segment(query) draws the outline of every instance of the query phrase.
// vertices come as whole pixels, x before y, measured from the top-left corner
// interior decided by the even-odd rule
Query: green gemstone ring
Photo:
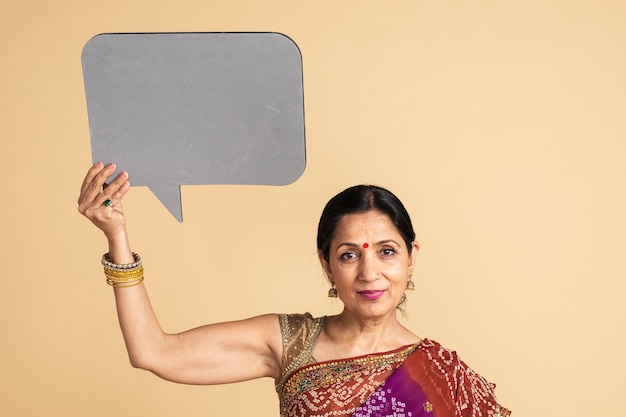
[[[103,203],[104,206],[109,207],[114,205],[112,204],[110,199],[106,199]]]

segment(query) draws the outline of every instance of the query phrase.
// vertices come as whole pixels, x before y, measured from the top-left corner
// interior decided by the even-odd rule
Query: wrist
[[[105,236],[110,246],[115,245],[125,244],[125,242],[128,242],[128,236],[126,230],[124,226],[121,226],[109,231],[104,231]]]
[[[117,233],[105,235],[107,236],[109,250],[108,251],[110,257],[113,262],[121,264],[133,263],[133,254],[132,254],[128,236],[125,229],[121,228]]]

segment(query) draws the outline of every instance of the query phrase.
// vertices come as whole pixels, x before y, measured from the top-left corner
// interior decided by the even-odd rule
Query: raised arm
[[[168,334],[162,330],[150,302],[143,282],[133,286],[114,288],[118,317],[131,363],[135,367],[148,370],[165,379],[180,383],[197,384],[217,384],[235,382],[263,377],[278,377],[280,370],[280,359],[282,355],[282,345],[277,315],[270,314],[239,321],[207,325],[178,334]],[[125,225],[126,221],[121,203],[130,186],[127,172],[122,172],[107,186],[103,188],[106,180],[115,174],[116,167],[112,164],[105,166],[98,162],[88,172],[82,185],[77,210],[104,232],[108,242],[110,260],[117,264],[128,264],[134,261]]]

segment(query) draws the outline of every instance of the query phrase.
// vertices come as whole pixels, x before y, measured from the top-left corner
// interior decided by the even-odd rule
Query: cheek
[[[394,269],[394,273],[389,275],[392,277],[393,281],[397,283],[404,283],[407,279],[408,281],[409,272],[409,268],[408,265],[405,269],[405,267],[399,267]]]
[[[357,274],[356,270],[348,268],[344,265],[334,265],[336,266],[331,266],[332,270],[332,279],[338,287],[341,286],[345,287],[351,285],[356,280]]]
[[[335,267],[332,269],[333,273],[332,275],[335,280],[344,281],[349,280],[352,274],[347,270],[345,268],[339,267]]]

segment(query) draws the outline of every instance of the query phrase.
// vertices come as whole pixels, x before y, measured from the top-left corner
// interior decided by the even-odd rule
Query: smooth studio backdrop
[[[315,253],[316,224],[323,205],[333,194],[355,183],[381,184],[393,190],[408,206],[422,247],[416,272],[417,290],[409,295],[404,322],[417,333],[457,350],[466,362],[497,385],[498,398],[518,416],[557,416],[621,415],[625,344],[626,178],[626,4],[618,1],[213,1],[5,1],[0,4],[0,106],[1,112],[0,289],[0,416],[277,416],[279,407],[270,379],[216,387],[183,386],[167,382],[129,365],[115,315],[112,291],[105,283],[98,260],[107,247],[104,237],[75,211],[79,187],[90,162],[89,134],[80,58],[83,46],[94,35],[105,32],[268,31],[285,33],[297,43],[303,56],[307,161],[306,173],[295,183],[284,187],[238,186],[183,186],[184,223],[178,223],[146,188],[134,187],[124,201],[133,248],[144,257],[148,290],[164,328],[173,333],[213,321],[230,320],[268,312],[310,312],[316,315],[340,312],[340,303],[326,298],[327,286]]]

